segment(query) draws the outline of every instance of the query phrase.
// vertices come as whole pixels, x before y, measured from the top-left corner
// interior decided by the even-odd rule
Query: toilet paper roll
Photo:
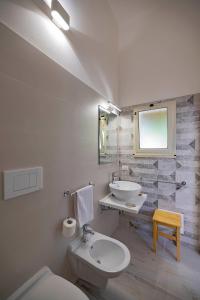
[[[76,230],[76,220],[73,218],[67,218],[63,221],[63,225],[62,232],[64,237],[69,238],[73,236]]]

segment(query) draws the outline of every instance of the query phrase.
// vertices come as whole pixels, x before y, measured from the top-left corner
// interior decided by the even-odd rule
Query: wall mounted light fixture
[[[61,29],[65,31],[69,30],[70,26],[70,17],[58,0],[52,0],[51,7],[51,14],[53,22]]]
[[[108,100],[107,104],[106,104],[102,106],[101,104],[100,109],[110,114],[111,113],[117,115],[119,115],[119,112],[121,112],[121,109],[117,106],[113,104],[109,101]]]
[[[111,113],[108,109],[100,105],[99,104],[99,108],[103,111],[109,114]]]
[[[108,108],[117,110],[117,111],[121,112],[121,109],[117,106],[111,103],[111,101],[108,101]]]

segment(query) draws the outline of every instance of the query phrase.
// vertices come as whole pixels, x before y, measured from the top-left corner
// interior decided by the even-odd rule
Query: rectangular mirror
[[[98,106],[98,160],[99,164],[103,164],[112,163],[117,160],[117,123],[118,117],[116,114],[107,112],[100,106]]]

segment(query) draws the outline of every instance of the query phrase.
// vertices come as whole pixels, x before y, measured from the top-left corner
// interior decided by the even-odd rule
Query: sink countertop
[[[147,195],[145,194],[143,194],[140,196],[142,199],[141,203],[134,206],[133,207],[128,205],[127,206],[125,202],[119,200],[113,196],[111,195],[113,194],[108,194],[107,196],[100,200],[99,199],[99,204],[103,206],[114,208],[118,210],[122,210],[122,211],[135,214],[139,213],[139,211],[143,205],[147,197]]]

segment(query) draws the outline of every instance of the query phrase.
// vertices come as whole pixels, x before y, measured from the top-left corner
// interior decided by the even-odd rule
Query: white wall
[[[102,215],[97,201],[108,193],[108,185],[112,172],[117,170],[117,165],[98,165],[98,114],[97,106],[110,98],[117,102],[118,73],[117,28],[110,9],[106,0],[63,0],[62,2],[71,18],[71,30],[65,35],[56,27],[38,6],[39,0],[0,0],[0,84],[1,88],[0,131],[1,146],[0,151],[0,218],[1,222],[0,237],[2,244],[0,248],[0,298],[4,299],[14,290],[43,266],[48,265],[55,273],[70,278],[70,273],[66,256],[67,242],[61,234],[62,220],[68,215],[73,215],[73,201],[63,199],[63,191],[67,189],[74,190],[93,180],[96,184],[94,192],[94,209],[95,217],[92,225],[94,229],[109,235],[114,231],[118,223],[118,214],[114,212],[106,212]],[[27,167],[38,165],[44,166],[44,190],[8,201],[2,201],[2,170]]]
[[[30,1],[32,0],[0,0],[0,22],[7,26],[52,59],[62,66],[68,71],[105,97],[117,101],[117,78],[118,74],[117,27],[110,8],[106,0],[61,0],[61,2],[71,17],[71,27],[69,32],[65,35],[57,28],[36,4],[43,0]]]
[[[200,0],[175,0],[171,1],[165,0],[109,0],[119,24],[120,69],[120,73],[119,80],[120,84],[119,91],[120,105],[124,106],[147,102],[153,100],[171,98],[188,94],[192,94],[200,91]]]
[[[73,191],[85,185],[90,181],[95,182],[94,195],[94,220],[91,225],[95,230],[110,235],[116,228],[118,224],[118,214],[114,211],[107,211],[101,214],[98,201],[108,193],[108,183],[111,179],[112,172],[118,169],[118,164],[98,165],[98,104],[103,104],[105,101],[101,96],[10,30],[6,26],[0,25],[0,89],[1,93],[0,104],[0,239],[0,299],[5,299],[13,291],[43,266],[47,265],[57,274],[70,278],[70,271],[68,266],[67,245],[69,241],[62,236],[62,221],[68,216],[74,216],[73,205],[73,200],[63,198],[64,189]],[[33,166],[44,166],[44,188],[40,191],[5,201],[2,199],[3,191],[3,181],[2,174],[3,170],[32,167]]]

